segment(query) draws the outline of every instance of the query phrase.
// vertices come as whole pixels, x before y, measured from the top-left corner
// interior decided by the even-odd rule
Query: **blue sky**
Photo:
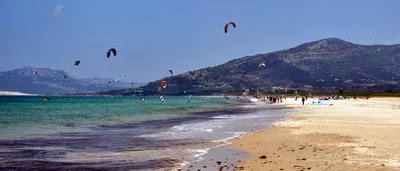
[[[293,0],[254,0],[250,1],[238,0],[199,0],[195,1],[181,0],[113,0],[0,0],[0,32],[1,56],[0,71],[10,70],[25,66],[42,67],[64,70],[79,78],[84,78],[97,76],[101,77],[143,82],[159,79],[167,75],[167,71],[171,69],[176,73],[218,65],[235,58],[289,48],[306,42],[329,37],[335,37],[361,44],[384,44],[386,36],[390,44],[400,42],[400,28],[399,15],[400,0],[309,0],[305,1]],[[236,29],[230,28],[226,35],[223,31],[224,23],[234,21],[237,25]],[[106,58],[106,51],[113,46],[119,51],[116,57]],[[78,68],[73,67],[75,60],[82,60]],[[56,6],[59,10],[57,15],[53,15]],[[127,74],[127,78],[122,78],[122,74]]]

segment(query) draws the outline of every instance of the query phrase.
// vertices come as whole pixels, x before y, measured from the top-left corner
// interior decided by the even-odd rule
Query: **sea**
[[[293,110],[280,104],[271,104],[264,102],[253,103],[247,98],[239,97],[207,96],[167,96],[166,101],[160,101],[159,97],[154,96],[146,97],[146,101],[141,101],[139,97],[51,97],[50,101],[43,100],[38,96],[0,96],[0,170],[153,170],[174,170],[192,162],[201,160],[201,156],[207,153],[209,149],[228,144],[234,138],[240,137],[248,133],[270,127],[272,123],[290,115]]]

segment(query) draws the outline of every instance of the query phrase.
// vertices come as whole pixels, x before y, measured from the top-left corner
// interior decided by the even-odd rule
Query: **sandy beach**
[[[372,98],[368,100],[363,99],[351,100],[330,100],[331,106],[327,105],[301,105],[301,100],[289,99],[283,103],[289,106],[299,109],[294,115],[282,121],[274,123],[273,127],[247,135],[240,139],[233,140],[232,148],[250,153],[252,157],[243,161],[241,165],[235,166],[239,170],[258,170],[262,171],[277,170],[353,170],[400,170],[400,145],[398,142],[400,134],[400,98]]]

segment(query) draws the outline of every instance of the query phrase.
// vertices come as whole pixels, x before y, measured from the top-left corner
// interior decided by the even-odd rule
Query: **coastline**
[[[355,100],[330,100],[333,106],[323,105],[301,105],[301,101],[295,101],[291,99],[284,101],[284,105],[300,109],[300,111],[282,121],[275,122],[272,127],[246,135],[239,139],[233,139],[231,147],[234,149],[249,153],[251,157],[243,161],[239,170],[357,170],[400,170],[400,145],[396,141],[400,131],[400,98],[374,98],[367,100],[363,99]]]
[[[258,102],[253,104],[249,106],[241,106],[241,108],[251,108],[254,112],[273,118],[269,119],[267,124],[262,125],[257,129],[253,129],[250,131],[244,132],[228,139],[218,142],[212,147],[205,149],[201,154],[196,157],[199,159],[192,161],[186,161],[175,167],[170,170],[184,171],[191,170],[211,171],[218,170],[228,171],[229,170],[240,170],[240,166],[242,161],[251,157],[250,153],[233,147],[232,141],[236,139],[240,139],[249,134],[263,130],[272,127],[273,123],[284,120],[286,118],[291,115],[293,108],[289,106],[282,103],[269,104],[268,102]],[[275,110],[279,112],[279,117],[272,117],[277,114],[273,111]],[[236,129],[241,129],[240,127],[244,125],[236,125]],[[253,113],[247,113],[243,116],[255,114]],[[247,122],[250,120],[242,120]],[[250,122],[256,124],[258,123]]]
[[[0,140],[0,146],[5,147],[0,155],[0,158],[8,158],[0,162],[0,169],[21,169],[25,168],[36,169],[63,169],[67,168],[72,170],[97,169],[102,168],[111,170],[121,166],[125,169],[148,170],[168,170],[184,162],[197,161],[202,155],[215,154],[225,156],[225,153],[216,152],[213,147],[228,144],[232,138],[241,136],[245,133],[263,129],[284,116],[286,109],[292,109],[281,105],[261,105],[244,101],[226,103],[224,99],[215,101],[204,99],[204,102],[197,100],[189,103],[200,108],[184,112],[173,117],[165,117],[157,115],[153,119],[134,122],[128,121],[116,124],[105,124],[94,122],[88,126],[81,127],[82,123],[73,122],[59,123],[60,128],[54,132],[44,133],[38,130],[46,128],[44,124],[37,130],[31,128],[28,133],[34,133],[20,138],[14,136]],[[54,108],[54,111],[61,111],[59,105],[66,101],[72,106],[63,107],[69,111],[64,115],[69,116],[70,108],[77,108],[76,112],[87,113],[79,108],[82,99],[78,98],[74,104],[70,98],[57,98],[51,104],[40,101],[35,104],[28,103],[36,110],[40,112],[36,107],[42,105],[44,109]],[[131,107],[133,102],[146,110],[150,104],[162,106],[155,100],[146,105],[140,105],[137,99],[114,99],[104,98],[101,103],[112,111],[124,113],[112,107],[115,103],[119,109],[121,104],[125,109]],[[85,105],[91,104],[89,111],[93,111],[98,104],[96,99],[86,99]],[[175,107],[169,108],[165,106],[172,113],[176,113]],[[230,155],[236,155],[238,151],[230,150]],[[174,103],[187,102],[182,98]],[[89,115],[83,119],[96,117],[96,115]],[[210,108],[216,101],[215,109]],[[178,107],[180,111],[186,108]],[[23,99],[19,103],[26,103]],[[12,122],[3,122],[4,125]],[[234,157],[242,158],[242,155]],[[42,166],[43,161],[47,164]],[[72,107],[77,103],[77,107]]]
[[[67,132],[49,135],[51,139],[28,139],[22,140],[0,141],[1,145],[7,145],[8,151],[1,156],[11,158],[4,166],[19,165],[23,167],[33,167],[34,162],[40,162],[45,159],[53,167],[83,169],[84,164],[88,168],[113,168],[117,162],[128,168],[162,170],[198,170],[204,171],[211,170],[318,170],[389,170],[400,169],[400,149],[396,137],[400,131],[400,98],[378,98],[354,100],[331,100],[332,105],[301,105],[301,101],[289,98],[281,103],[274,104],[260,103],[236,104],[225,108],[190,112],[184,117],[146,121],[138,123],[129,123],[114,125],[98,125],[88,132]],[[21,154],[41,153],[41,159],[32,156],[31,160],[19,161]],[[36,144],[41,144],[43,149],[36,149]],[[22,151],[30,148],[36,151]]]
[[[20,92],[4,91],[0,91],[0,96],[40,96],[37,94],[29,94]]]

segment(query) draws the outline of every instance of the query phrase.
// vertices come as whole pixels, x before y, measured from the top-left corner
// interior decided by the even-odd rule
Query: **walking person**
[[[305,99],[303,95],[302,100],[302,105],[304,105]]]

